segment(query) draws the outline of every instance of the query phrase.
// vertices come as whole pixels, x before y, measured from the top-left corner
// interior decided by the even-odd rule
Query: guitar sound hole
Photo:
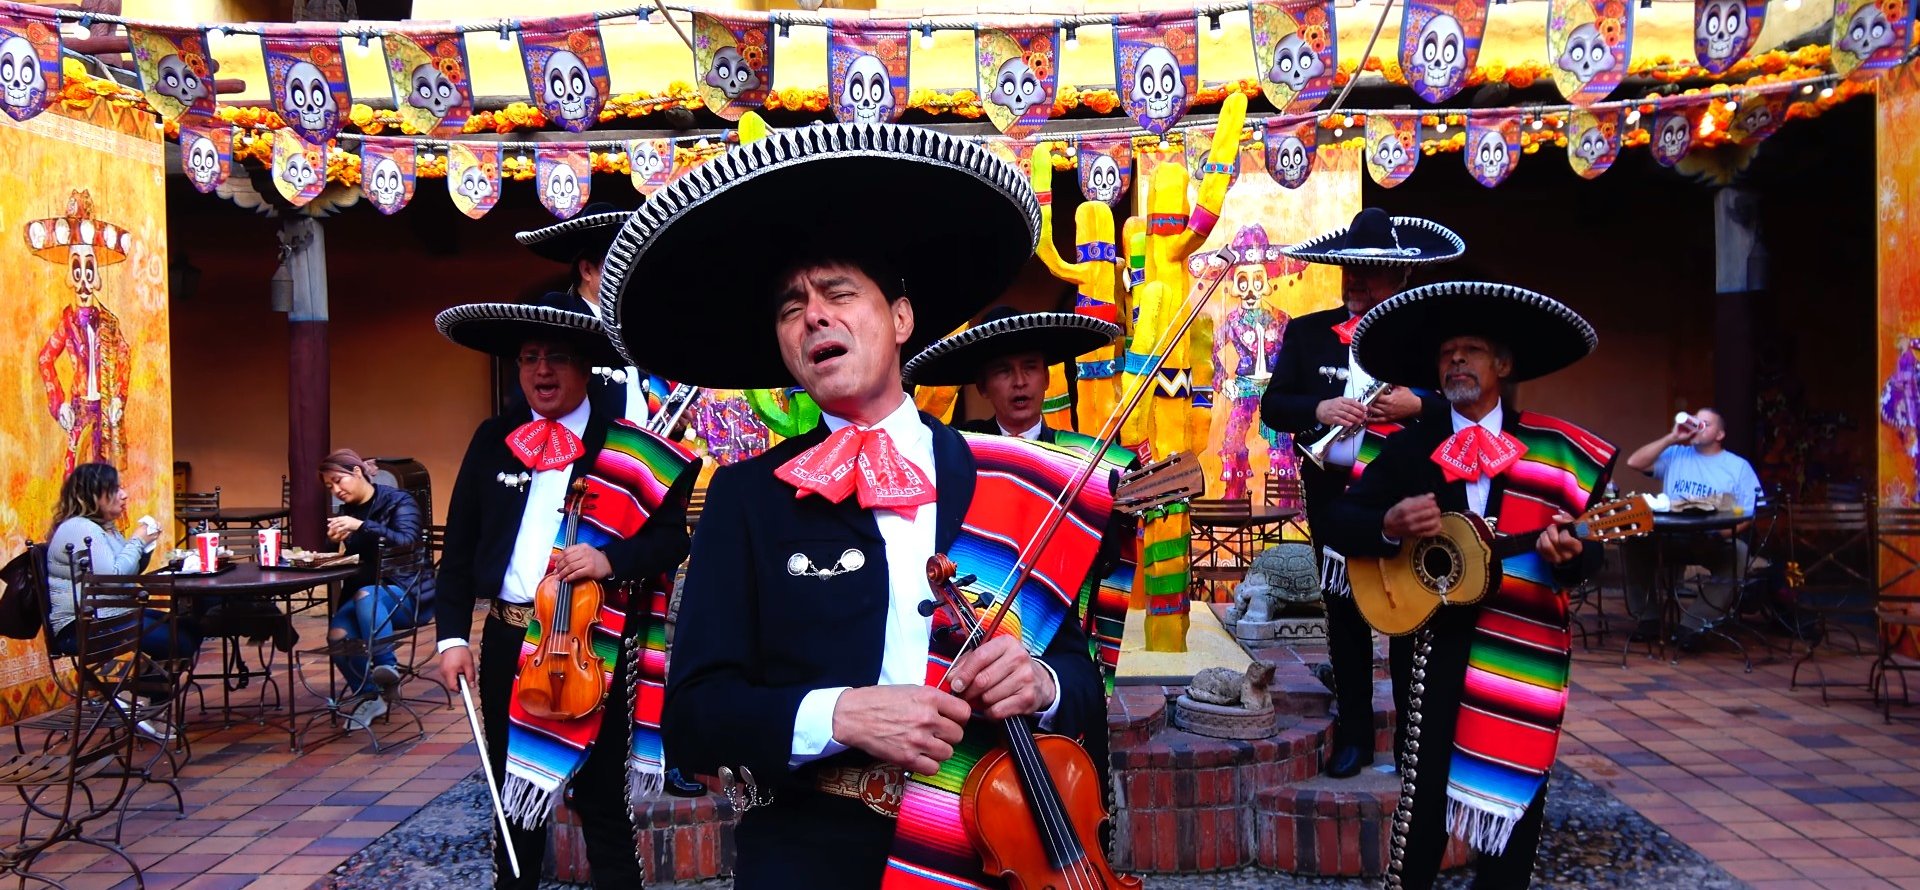
[[[1450,542],[1442,538],[1428,540],[1419,551],[1415,562],[1422,584],[1431,590],[1443,593],[1458,585],[1460,559]]]

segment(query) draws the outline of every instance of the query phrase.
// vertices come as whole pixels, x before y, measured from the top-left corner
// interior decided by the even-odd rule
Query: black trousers
[[[1446,822],[1448,780],[1459,707],[1462,699],[1473,626],[1479,611],[1476,606],[1442,607],[1429,624],[1433,636],[1425,672],[1414,802],[1401,872],[1402,886],[1408,890],[1426,890],[1433,885],[1449,840]],[[1479,853],[1473,887],[1479,890],[1505,890],[1529,887],[1542,827],[1546,790],[1544,782],[1499,856]],[[1410,683],[1417,634],[1394,639],[1393,670]],[[1405,685],[1396,683],[1396,696]]]
[[[643,886],[635,830],[626,797],[630,718],[624,707],[603,707],[603,726],[585,761],[568,788],[568,803],[581,824],[593,886],[605,890],[629,890]],[[508,707],[525,631],[489,615],[484,627],[478,664],[482,714],[493,776],[504,788],[508,734]],[[509,836],[521,867],[521,878],[514,879],[500,838],[495,845],[495,886],[501,890],[537,890],[548,839],[548,827],[528,831],[515,825]],[[616,666],[615,677],[623,674],[624,664]],[[615,703],[623,699],[616,694],[609,699]]]
[[[1336,746],[1359,748],[1364,754],[1371,755],[1374,750],[1374,716],[1372,711],[1374,659],[1373,630],[1364,620],[1351,595],[1323,595],[1326,609],[1329,659],[1333,671],[1338,709],[1334,738]]]

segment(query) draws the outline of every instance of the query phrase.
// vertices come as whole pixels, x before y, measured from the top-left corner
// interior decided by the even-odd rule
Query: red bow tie
[[[1441,468],[1447,482],[1469,482],[1482,478],[1491,478],[1503,472],[1516,462],[1527,449],[1523,443],[1505,432],[1495,434],[1476,424],[1456,432],[1442,443],[1432,454],[1432,458]]]
[[[918,506],[935,502],[937,493],[923,471],[899,452],[887,433],[879,429],[862,430],[847,425],[775,470],[775,476],[797,488],[796,497],[812,493],[838,504],[857,490],[861,507],[871,509],[891,509],[910,520],[916,515]]]
[[[1343,345],[1351,345],[1353,334],[1359,323],[1361,316],[1355,315],[1347,321],[1333,327],[1332,331]]]
[[[531,470],[540,471],[562,469],[584,455],[584,445],[580,438],[558,421],[542,418],[522,425],[508,435],[507,443],[511,451]]]

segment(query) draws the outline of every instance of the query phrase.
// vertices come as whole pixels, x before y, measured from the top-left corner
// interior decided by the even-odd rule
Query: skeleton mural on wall
[[[68,199],[63,216],[29,221],[24,234],[27,246],[37,257],[66,266],[66,283],[74,299],[60,310],[55,326],[38,354],[38,366],[50,416],[69,434],[65,466],[69,472],[80,462],[101,461],[121,465],[126,452],[122,428],[128,393],[130,349],[116,317],[101,300],[104,290],[103,267],[126,260],[133,243],[129,232],[96,218],[89,190],[73,190]],[[63,355],[69,363],[63,380],[61,361]]]
[[[1251,470],[1249,438],[1256,424],[1268,447],[1269,472],[1278,475],[1296,472],[1290,438],[1259,424],[1259,402],[1272,375],[1289,318],[1285,313],[1270,307],[1268,299],[1277,289],[1279,277],[1300,271],[1305,264],[1283,258],[1278,245],[1271,245],[1263,227],[1255,225],[1239,229],[1229,246],[1232,264],[1226,286],[1233,300],[1216,332],[1213,359],[1216,392],[1229,401],[1228,423],[1222,439],[1222,475],[1226,485],[1223,497],[1230,500],[1246,497]]]

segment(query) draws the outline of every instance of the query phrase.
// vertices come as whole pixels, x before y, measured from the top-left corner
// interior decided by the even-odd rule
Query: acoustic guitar
[[[1404,541],[1398,554],[1382,558],[1348,558],[1347,573],[1355,602],[1367,623],[1385,635],[1400,636],[1419,630],[1441,606],[1469,605],[1481,601],[1501,580],[1500,561],[1533,549],[1541,533],[1497,537],[1488,521],[1476,514],[1448,512],[1441,516],[1442,531],[1437,535]],[[1595,543],[1622,540],[1651,534],[1654,516],[1644,499],[1632,497],[1599,504],[1563,527],[1584,542]]]

